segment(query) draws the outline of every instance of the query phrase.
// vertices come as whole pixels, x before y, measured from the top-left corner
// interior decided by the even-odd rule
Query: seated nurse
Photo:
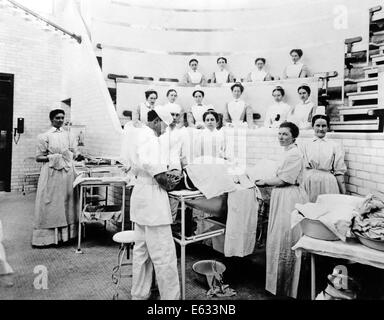
[[[158,96],[157,92],[152,89],[148,89],[150,90],[145,91],[145,95],[146,101],[139,104],[132,113],[132,121],[136,121],[139,120],[145,124],[147,124],[147,115],[149,111],[154,109]]]
[[[225,141],[223,131],[217,129],[219,118],[218,114],[214,110],[210,109],[203,114],[204,126],[206,127],[198,133],[194,138],[194,158],[202,157],[207,156],[215,158],[225,158]],[[201,161],[201,159],[196,159],[195,163],[197,160]]]
[[[218,57],[217,62],[218,70],[213,73],[211,79],[209,80],[213,83],[217,83],[220,84],[234,82],[234,75],[230,72],[227,69],[227,59],[224,57]]]
[[[205,95],[203,90],[199,89],[198,89],[194,91],[192,95],[195,101],[195,103],[187,114],[187,118],[188,124],[189,127],[193,127],[197,129],[204,129],[205,127],[203,117],[204,113],[209,109],[214,109],[212,105],[207,105],[203,104],[203,100]]]
[[[292,63],[285,67],[284,71],[283,72],[283,79],[292,78],[301,78],[310,77],[311,75],[310,71],[309,71],[308,67],[301,62],[301,58],[303,55],[303,51],[300,49],[292,49],[290,52]]]
[[[309,86],[305,85],[301,85],[298,89],[298,93],[299,95],[300,101],[291,111],[288,116],[287,120],[294,123],[301,129],[311,129],[311,121],[313,113],[315,108],[314,103],[310,99],[311,90]]]
[[[176,124],[177,127],[182,127],[184,124],[182,120],[183,120],[183,114],[182,109],[180,105],[175,103],[176,100],[178,96],[177,91],[174,89],[169,89],[167,92],[166,96],[169,102],[162,106],[170,113],[175,113],[174,109],[175,110],[177,110],[179,114],[178,121]]]
[[[272,91],[272,95],[275,103],[268,107],[266,114],[264,123],[264,127],[271,128],[279,128],[280,124],[287,120],[288,115],[291,110],[291,107],[283,101],[284,95],[285,97],[285,92],[283,88],[278,86]]]
[[[244,101],[241,97],[243,93],[244,89],[243,85],[240,83],[235,83],[231,88],[232,94],[234,99],[230,102],[226,103],[224,114],[224,124],[230,126],[236,126],[245,122],[245,120],[248,124],[248,127],[251,128],[253,127],[253,116],[252,107]]]
[[[198,60],[194,58],[189,61],[189,65],[190,69],[186,74],[184,74],[182,82],[186,84],[199,85],[204,85],[206,82],[205,76],[197,70],[198,68]]]
[[[247,78],[247,82],[266,81],[274,80],[273,79],[273,78],[265,69],[266,58],[257,58],[255,61],[255,67],[256,67],[253,71],[248,74]]]

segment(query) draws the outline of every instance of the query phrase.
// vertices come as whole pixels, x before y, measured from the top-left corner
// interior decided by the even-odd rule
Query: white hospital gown
[[[344,175],[347,170],[344,160],[344,152],[341,146],[335,142],[327,139],[327,138],[320,139],[315,136],[312,140],[303,146],[303,150],[305,167],[303,185],[309,196],[310,202],[316,202],[318,195],[323,194],[336,194],[340,193],[337,181],[334,175]]]
[[[266,290],[275,295],[296,297],[297,293],[301,264],[301,260],[296,258],[294,251],[291,250],[292,246],[299,240],[301,233],[297,228],[291,229],[291,224],[290,217],[296,203],[305,203],[309,201],[306,192],[298,185],[301,181],[303,166],[302,155],[296,145],[293,144],[285,153],[278,167],[277,173],[277,177],[289,184],[283,187],[275,187],[272,192],[271,196],[266,249]]]

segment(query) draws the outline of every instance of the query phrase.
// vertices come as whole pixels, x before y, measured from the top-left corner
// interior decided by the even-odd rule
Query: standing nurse
[[[154,177],[158,174],[167,171],[167,165],[161,162],[159,136],[164,133],[166,126],[172,122],[172,118],[168,111],[161,108],[156,108],[148,112],[148,126],[144,126],[133,140],[135,147],[132,161],[135,174],[137,178],[131,195],[131,219],[135,224],[135,230],[141,238],[146,240],[135,243],[133,251],[133,273],[131,294],[133,300],[150,298],[153,270],[155,270],[156,277],[161,299],[170,300],[180,299],[180,289],[176,253],[171,228],[172,219],[169,201],[167,192],[161,188]]]
[[[322,110],[312,117],[312,126],[314,130],[315,136],[312,140],[303,147],[304,159],[305,167],[303,185],[309,196],[310,202],[316,202],[318,195],[325,194],[345,194],[346,190],[344,182],[344,175],[347,170],[344,160],[344,152],[341,146],[333,141],[326,138],[326,134],[329,129],[330,118]]]
[[[49,116],[52,126],[49,130],[39,136],[38,140],[37,149],[36,161],[43,163],[38,183],[35,203],[34,226],[32,238],[32,245],[40,247],[69,241],[77,236],[77,216],[76,203],[74,198],[73,185],[75,177],[74,163],[73,162],[75,151],[75,140],[71,137],[69,133],[62,128],[65,115],[64,110],[56,108],[50,112]]]

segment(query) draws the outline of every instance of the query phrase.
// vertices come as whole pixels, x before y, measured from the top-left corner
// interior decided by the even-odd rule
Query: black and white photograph
[[[315,306],[317,301],[384,300],[384,1],[377,0],[0,0],[0,300],[83,300],[126,301],[128,309],[142,299],[148,304],[141,308],[143,320],[192,316],[225,316],[244,319],[240,301],[309,302]]]

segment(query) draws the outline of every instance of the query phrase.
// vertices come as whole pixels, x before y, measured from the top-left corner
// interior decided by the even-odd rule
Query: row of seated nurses
[[[264,127],[278,127],[282,122],[287,121],[293,122],[301,129],[307,129],[311,127],[311,119],[315,109],[314,103],[310,99],[311,90],[309,86],[305,85],[301,85],[298,89],[300,103],[293,107],[284,102],[285,90],[279,86],[273,89],[272,94],[274,100],[274,104],[270,105],[267,110],[264,123]],[[230,102],[226,103],[223,118],[223,125],[238,125],[246,122],[249,128],[254,128],[253,117],[253,108],[241,98],[244,91],[244,86],[240,83],[236,83],[231,86],[233,98]],[[196,89],[192,94],[196,103],[184,112],[187,113],[187,122],[189,127],[193,127],[199,129],[204,128],[202,116],[209,108],[215,110],[214,105],[206,105],[203,101],[205,96],[204,91],[200,89]],[[140,120],[146,123],[146,116],[149,110],[155,107],[158,96],[156,91],[151,89],[145,92],[146,101],[138,105],[132,112],[132,121]],[[181,106],[176,103],[177,93],[176,89],[170,89],[167,93],[168,103],[163,106],[170,111],[174,109],[182,111]]]
[[[299,134],[299,129],[293,122],[284,122],[279,125],[278,140],[285,151],[279,162],[276,176],[269,179],[254,181],[257,187],[276,187],[272,190],[268,226],[266,252],[267,256],[266,277],[266,289],[274,295],[297,297],[301,260],[297,258],[291,248],[298,240],[301,235],[300,229],[291,229],[290,216],[297,203],[315,202],[319,194],[329,194],[346,193],[344,181],[344,175],[347,169],[344,160],[344,152],[341,146],[335,142],[326,138],[326,134],[329,129],[329,117],[323,112],[319,112],[312,117],[311,122],[314,132],[314,138],[299,147],[295,142]],[[180,169],[180,159],[183,164],[183,141],[178,133],[185,132],[187,128],[177,126],[178,114],[173,114],[174,121],[169,130],[170,137],[164,136],[164,140],[171,144],[166,147],[170,148],[173,161],[177,166],[171,168]],[[209,142],[211,137],[220,137],[216,128],[218,117],[216,111],[208,110],[203,115],[205,129],[200,131],[198,139],[204,137]],[[225,158],[225,145],[220,146],[211,146],[211,151],[214,147],[221,150],[213,156]],[[215,141],[225,142],[221,137]]]
[[[189,71],[185,73],[182,79],[182,83],[194,85],[205,85],[207,82],[220,84],[232,82],[235,82],[235,77],[233,73],[228,70],[228,59],[225,57],[219,57],[217,60],[217,69],[208,80],[203,74],[198,71],[198,61],[195,57],[189,61]],[[292,49],[290,52],[292,62],[284,68],[281,78],[283,79],[294,78],[303,78],[312,76],[312,75],[307,66],[300,61],[303,55],[303,51],[300,49]],[[245,79],[248,82],[277,80],[281,77],[274,77],[265,69],[266,59],[261,57],[255,59],[255,69],[248,73]]]

